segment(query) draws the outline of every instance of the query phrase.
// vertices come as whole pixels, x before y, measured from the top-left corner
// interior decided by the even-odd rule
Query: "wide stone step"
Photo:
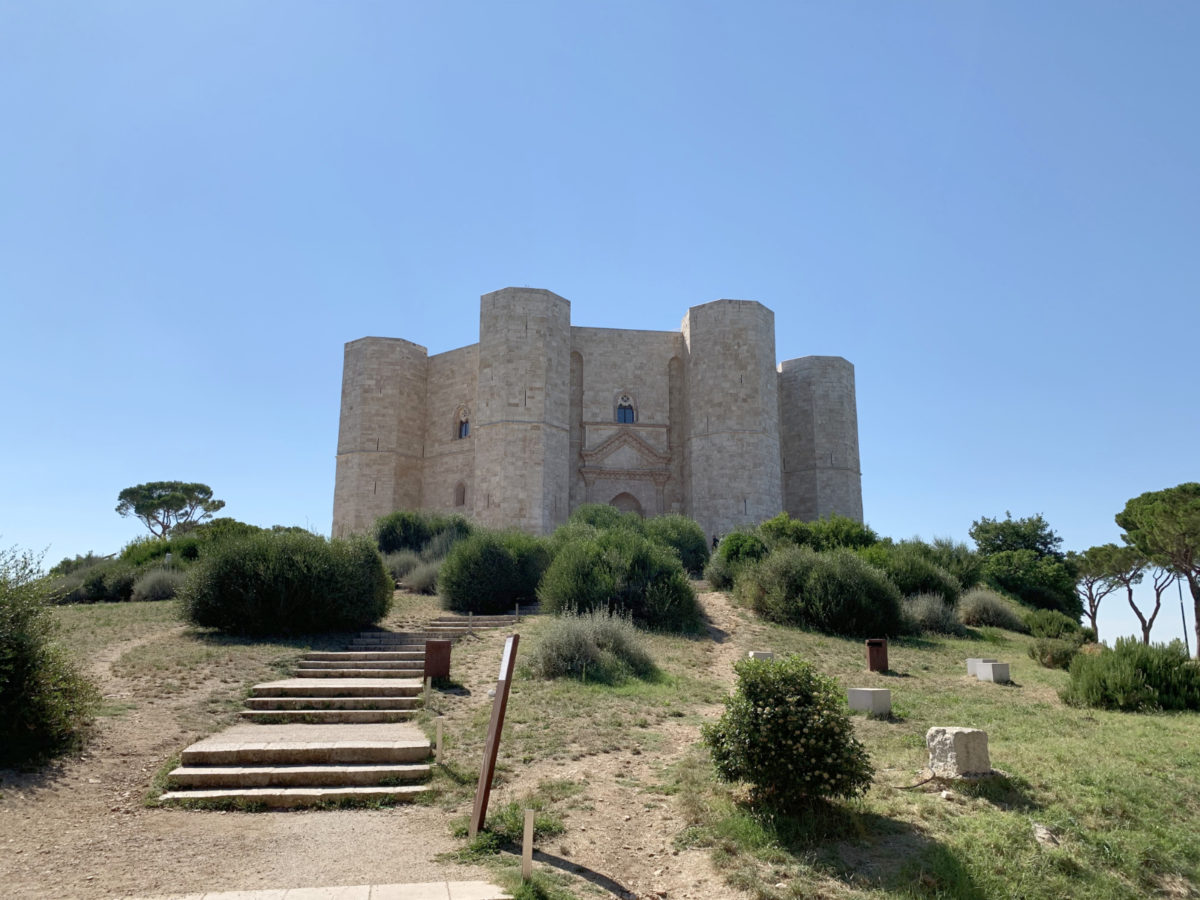
[[[357,668],[386,669],[408,669],[416,671],[423,670],[424,658],[412,659],[356,659],[352,658],[347,660],[317,660],[305,659],[299,662],[299,666],[308,669],[334,669]],[[378,653],[372,654],[364,654],[369,657],[377,657],[383,655]]]
[[[350,668],[311,668],[304,666],[297,667],[295,671],[296,676],[303,678],[368,678],[373,679],[392,678],[407,679],[423,677],[423,668],[415,668],[411,667],[400,669],[374,668],[365,666]]]
[[[351,723],[356,724],[405,722],[414,716],[414,710],[367,710],[345,709],[276,710],[248,709],[240,712],[240,717],[246,721],[265,723],[299,723],[332,724]]]
[[[183,751],[180,763],[185,766],[212,765],[238,766],[253,765],[288,765],[420,763],[430,756],[430,743],[417,728],[409,724],[260,724],[248,723],[234,726],[192,745]]]
[[[245,705],[252,710],[407,710],[416,709],[419,705],[419,698],[414,695],[402,696],[401,695],[381,696],[320,697],[314,696],[260,696],[247,698]]]
[[[375,660],[384,661],[396,661],[411,660],[415,662],[423,662],[424,656],[424,649],[408,651],[381,651],[377,650],[367,651],[317,652],[311,652],[305,655],[304,661],[354,662]]]
[[[252,696],[257,697],[375,697],[416,696],[422,691],[423,681],[419,678],[402,679],[393,677],[383,678],[361,678],[352,677],[339,679],[333,678],[293,678],[258,684],[252,688]]]
[[[396,765],[256,766],[182,766],[170,771],[167,782],[171,788],[233,789],[246,788],[284,787],[392,786],[396,783],[422,781],[430,776],[430,766],[425,764]]]
[[[381,802],[407,802],[428,791],[425,785],[406,785],[402,786],[319,787],[301,788],[254,788],[174,791],[163,794],[159,800],[166,803],[183,801],[240,802],[263,805],[274,808],[293,808],[340,801]]]

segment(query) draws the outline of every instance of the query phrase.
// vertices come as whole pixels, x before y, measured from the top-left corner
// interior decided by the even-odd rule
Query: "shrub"
[[[912,546],[928,560],[944,570],[957,581],[964,591],[980,583],[983,573],[984,560],[980,555],[965,544],[946,538],[935,538],[930,544],[916,539],[906,543]]]
[[[709,558],[709,544],[702,529],[695,521],[686,516],[675,514],[658,516],[644,521],[644,532],[648,538],[658,544],[672,548],[677,552],[683,566],[689,573],[697,576],[701,574]]]
[[[1078,638],[1077,643],[1083,643],[1084,637],[1080,624],[1057,610],[1035,610],[1027,613],[1024,617],[1025,624],[1030,634],[1036,638],[1065,639]]]
[[[1027,627],[1013,602],[1008,600],[989,588],[977,587],[966,592],[961,598],[958,604],[958,616],[962,624],[969,626],[992,626],[1020,633],[1026,633]]]
[[[988,584],[1015,597],[1028,606],[1046,609],[1056,609],[1078,620],[1082,614],[1082,602],[1075,590],[1075,578],[1066,564],[1054,557],[1042,556],[1029,549],[1001,551],[988,556],[984,564],[984,576]]]
[[[38,578],[38,560],[30,554],[11,549],[0,551],[0,766],[23,765],[79,745],[99,698],[98,692],[76,669],[61,647],[52,642],[54,624],[47,609],[44,596],[45,582]]]
[[[386,554],[383,558],[385,566],[395,581],[398,583],[422,562],[419,554],[410,550],[401,550]]]
[[[131,598],[135,601],[159,601],[175,598],[185,579],[184,573],[171,569],[159,568],[149,570],[138,577],[134,583]]]
[[[1077,653],[1069,667],[1070,681],[1060,695],[1068,704],[1126,711],[1180,710],[1200,710],[1200,667],[1190,660],[1182,644],[1176,641],[1169,645],[1146,645],[1134,638],[1118,638],[1112,651],[1097,654]]]
[[[438,588],[447,609],[484,614],[504,613],[514,608],[516,603],[530,602],[535,598],[538,585],[549,562],[549,549],[545,541],[517,531],[478,531],[455,544],[442,564],[438,579]]]
[[[362,538],[329,541],[307,532],[265,532],[221,542],[191,569],[180,593],[186,618],[196,624],[239,634],[297,634],[356,629],[378,621],[389,611],[394,585],[372,543]]]
[[[908,542],[893,544],[881,543],[859,550],[859,554],[871,564],[883,570],[904,597],[924,593],[938,594],[947,603],[953,605],[961,593],[961,586],[955,578],[925,557],[919,548]]]
[[[768,545],[756,533],[744,531],[734,531],[723,537],[704,572],[704,577],[715,590],[726,590],[733,586],[740,571],[747,565],[765,557],[769,551]]]
[[[437,593],[439,571],[442,564],[439,560],[421,562],[404,577],[402,583],[405,588],[414,593],[432,595]]]
[[[637,625],[675,631],[695,630],[699,623],[699,612],[694,593],[677,556],[671,551],[630,530],[619,528],[602,532],[593,538],[574,541],[564,545],[547,570],[537,595],[550,611],[602,609],[627,613]]]
[[[962,627],[952,606],[946,603],[940,595],[925,593],[906,598],[903,602],[903,615],[906,631],[910,633],[929,633],[953,635],[962,632]]]
[[[1043,637],[1039,637],[1028,649],[1028,656],[1043,666],[1049,668],[1067,669],[1075,656],[1080,650],[1083,641]]]
[[[569,516],[569,522],[578,524],[589,525],[600,531],[621,528],[641,533],[643,529],[643,520],[635,513],[624,513],[610,505],[594,503],[586,503],[575,508]]]
[[[755,799],[779,811],[817,798],[859,796],[868,790],[873,773],[867,752],[855,737],[837,682],[818,673],[812,666],[794,656],[777,660],[741,660],[734,665],[739,679],[732,695],[725,699],[725,712],[718,722],[703,726],[702,737],[710,748],[718,776],[723,780],[749,782]]]
[[[878,535],[868,526],[844,516],[836,515],[810,522],[792,519],[785,511],[761,524],[758,529],[760,535],[775,547],[784,544],[810,547],[815,550],[822,551],[844,548],[861,548],[870,546],[879,541]]]
[[[736,596],[769,619],[837,634],[881,636],[898,634],[901,629],[901,596],[885,574],[846,548],[819,554],[806,547],[783,547],[772,552],[765,560],[744,570],[737,581]]]
[[[472,532],[473,527],[464,517],[455,515],[445,516],[417,510],[399,510],[378,519],[374,526],[373,533],[380,552],[384,554],[406,549],[419,552],[436,536],[448,533],[456,536],[450,541],[465,537]]]
[[[545,678],[567,677],[613,684],[623,682],[632,676],[643,677],[653,674],[655,667],[644,647],[642,639],[628,616],[600,609],[578,613],[568,610],[554,620],[531,655],[529,666],[535,676]]]
[[[65,576],[80,570],[88,569],[105,561],[108,557],[98,556],[89,550],[86,555],[77,555],[73,558],[67,557],[51,568],[47,574],[51,576]]]

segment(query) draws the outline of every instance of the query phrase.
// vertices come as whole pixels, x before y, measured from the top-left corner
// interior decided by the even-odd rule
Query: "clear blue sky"
[[[842,355],[856,364],[865,515],[881,534],[965,537],[976,517],[1043,513],[1071,549],[1119,539],[1113,516],[1130,496],[1200,478],[1195,341],[1200,294],[1200,5],[1174,2],[743,3],[669,2],[19,2],[0,0],[0,384],[0,543],[46,550],[48,562],[89,550],[115,552],[141,528],[112,511],[121,488],[152,479],[205,481],[239,520],[330,529],[343,343],[366,335],[402,336],[440,352],[477,339],[478,295],[510,284],[549,288],[572,301],[575,325],[675,329],[688,306],[720,298],[757,299],[776,311],[778,356]],[[1100,624],[1107,638],[1136,626],[1115,594]],[[1156,638],[1180,634],[1178,601],[1162,612]]]

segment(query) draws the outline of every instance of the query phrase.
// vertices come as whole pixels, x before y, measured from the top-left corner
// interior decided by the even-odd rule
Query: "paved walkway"
[[[193,893],[182,895],[158,896],[141,900],[511,900],[511,895],[490,883],[478,881],[440,881],[425,883],[351,886],[316,888],[303,888]]]

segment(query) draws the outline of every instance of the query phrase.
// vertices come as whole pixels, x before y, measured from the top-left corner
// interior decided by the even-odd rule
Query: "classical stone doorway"
[[[609,504],[622,512],[632,512],[642,517],[645,515],[642,505],[635,496],[627,492],[624,492],[614,497]]]

